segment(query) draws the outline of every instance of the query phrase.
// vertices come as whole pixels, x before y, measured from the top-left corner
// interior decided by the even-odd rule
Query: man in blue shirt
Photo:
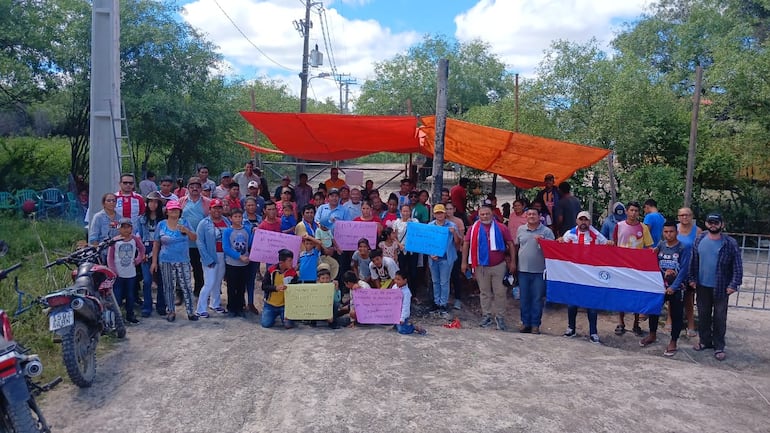
[[[665,220],[664,216],[658,212],[656,200],[652,199],[647,199],[644,203],[644,210],[645,216],[643,222],[648,228],[653,241],[653,245],[658,245],[662,237],[663,227]]]
[[[714,212],[706,217],[706,231],[698,236],[693,246],[689,276],[689,285],[696,289],[696,303],[698,308],[699,326],[699,343],[692,348],[696,351],[713,348],[715,358],[720,361],[726,359],[725,346],[726,318],[728,307],[728,297],[738,290],[743,278],[743,270],[741,252],[735,239],[722,233],[724,226],[721,214]]]

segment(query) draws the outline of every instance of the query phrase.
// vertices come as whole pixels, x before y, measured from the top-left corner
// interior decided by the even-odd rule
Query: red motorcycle
[[[36,402],[35,397],[51,389],[61,382],[60,376],[51,382],[42,386],[36,383],[32,379],[42,374],[43,367],[37,355],[27,353],[30,351],[14,340],[10,321],[6,311],[0,310],[0,432],[13,432],[17,433],[40,432],[50,433],[50,429],[39,407]],[[5,270],[0,270],[0,280],[6,279],[8,273],[21,267],[20,263]],[[26,310],[21,308],[21,302],[23,293],[18,290],[18,279],[15,284],[16,290],[19,295],[19,307],[17,314]]]
[[[46,269],[56,265],[74,265],[71,275],[74,283],[65,288],[42,297],[39,302],[48,308],[49,330],[55,333],[55,341],[61,342],[63,359],[68,375],[74,384],[82,388],[91,386],[96,375],[96,349],[100,335],[113,333],[120,339],[126,336],[126,328],[112,289],[117,274],[99,262],[108,247],[114,244],[115,240],[105,240],[98,245],[85,247],[44,266]]]

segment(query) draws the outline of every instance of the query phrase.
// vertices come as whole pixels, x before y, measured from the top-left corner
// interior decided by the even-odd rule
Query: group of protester
[[[554,175],[545,176],[545,186],[531,202],[519,197],[502,213],[492,194],[472,213],[468,201],[469,179],[463,178],[430,206],[429,192],[417,189],[410,179],[402,179],[399,190],[383,199],[370,179],[363,188],[349,187],[333,167],[329,178],[314,190],[303,173],[295,186],[287,175],[273,193],[251,160],[240,173],[222,172],[216,185],[205,166],[174,191],[173,178],[162,178],[157,187],[149,174],[136,191],[134,175],[122,174],[118,192],[106,194],[102,199],[103,209],[94,215],[89,228],[89,243],[119,236],[120,240],[109,252],[108,263],[117,271],[116,295],[126,302],[127,321],[138,322],[133,313],[134,291],[139,275],[142,281],[141,316],[148,317],[154,310],[174,322],[177,305],[183,304],[189,320],[197,320],[215,313],[241,316],[248,312],[260,314],[254,300],[255,282],[261,277],[264,296],[261,314],[261,326],[271,328],[279,317],[286,328],[296,325],[284,317],[285,291],[289,283],[337,281],[333,316],[328,319],[329,327],[339,327],[337,318],[346,313],[355,327],[356,316],[354,303],[343,304],[340,289],[396,288],[405,293],[399,332],[423,331],[410,322],[410,303],[421,275],[430,275],[426,284],[432,288],[432,312],[449,319],[449,308],[461,309],[469,277],[478,283],[482,315],[480,326],[504,330],[507,290],[503,280],[516,276],[521,298],[521,333],[540,333],[545,296],[545,260],[537,240],[546,239],[585,245],[604,244],[627,248],[655,248],[669,305],[671,340],[664,353],[671,357],[677,350],[677,340],[686,314],[688,336],[695,336],[693,301],[697,294],[700,339],[694,350],[714,349],[717,359],[724,359],[727,296],[737,290],[742,278],[742,262],[736,241],[721,232],[725,225],[719,212],[707,215],[705,233],[694,224],[691,209],[679,209],[677,223],[668,221],[658,212],[655,201],[615,203],[600,230],[591,227],[591,214],[582,210],[578,199],[571,195],[569,182],[554,185]],[[301,236],[303,245],[295,263],[294,252],[282,249],[261,274],[262,264],[249,259],[255,230],[265,230]],[[405,250],[405,240],[410,222],[445,227],[449,234],[444,255],[428,256]],[[355,251],[343,251],[333,238],[336,221],[360,221],[376,223],[377,245],[362,237]],[[649,315],[650,333],[639,342],[643,347],[657,340],[658,315]],[[589,340],[598,344],[597,311],[588,309]],[[569,306],[566,337],[575,337],[578,306]],[[615,333],[621,335],[626,332],[624,315],[621,311]],[[227,280],[227,306],[222,306],[221,281]],[[641,336],[640,315],[635,313],[632,331]],[[450,289],[454,288],[454,303],[449,304]],[[158,294],[153,304],[153,286]]]

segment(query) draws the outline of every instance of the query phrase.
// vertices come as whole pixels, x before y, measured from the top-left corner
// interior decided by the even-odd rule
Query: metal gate
[[[770,310],[770,235],[735,233],[731,235],[738,243],[742,253],[743,265],[743,281],[739,291],[730,297],[730,307]]]

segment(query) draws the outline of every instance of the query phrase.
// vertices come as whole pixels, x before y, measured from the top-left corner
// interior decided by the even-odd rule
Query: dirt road
[[[96,384],[88,390],[65,385],[48,394],[42,406],[54,432],[381,432],[411,431],[432,432],[526,432],[711,431],[767,432],[770,389],[770,352],[760,330],[767,329],[768,313],[731,309],[728,324],[728,360],[720,364],[710,354],[693,352],[684,340],[675,360],[661,357],[665,341],[641,350],[633,336],[615,337],[605,316],[599,326],[606,345],[598,346],[581,339],[564,339],[558,330],[543,329],[548,335],[532,335],[478,329],[470,320],[459,330],[441,328],[428,319],[429,336],[402,336],[381,326],[333,331],[323,327],[292,330],[266,330],[259,327],[255,318],[166,322],[154,316],[129,329],[129,337],[100,359]],[[546,313],[554,324],[563,321],[564,310]]]

